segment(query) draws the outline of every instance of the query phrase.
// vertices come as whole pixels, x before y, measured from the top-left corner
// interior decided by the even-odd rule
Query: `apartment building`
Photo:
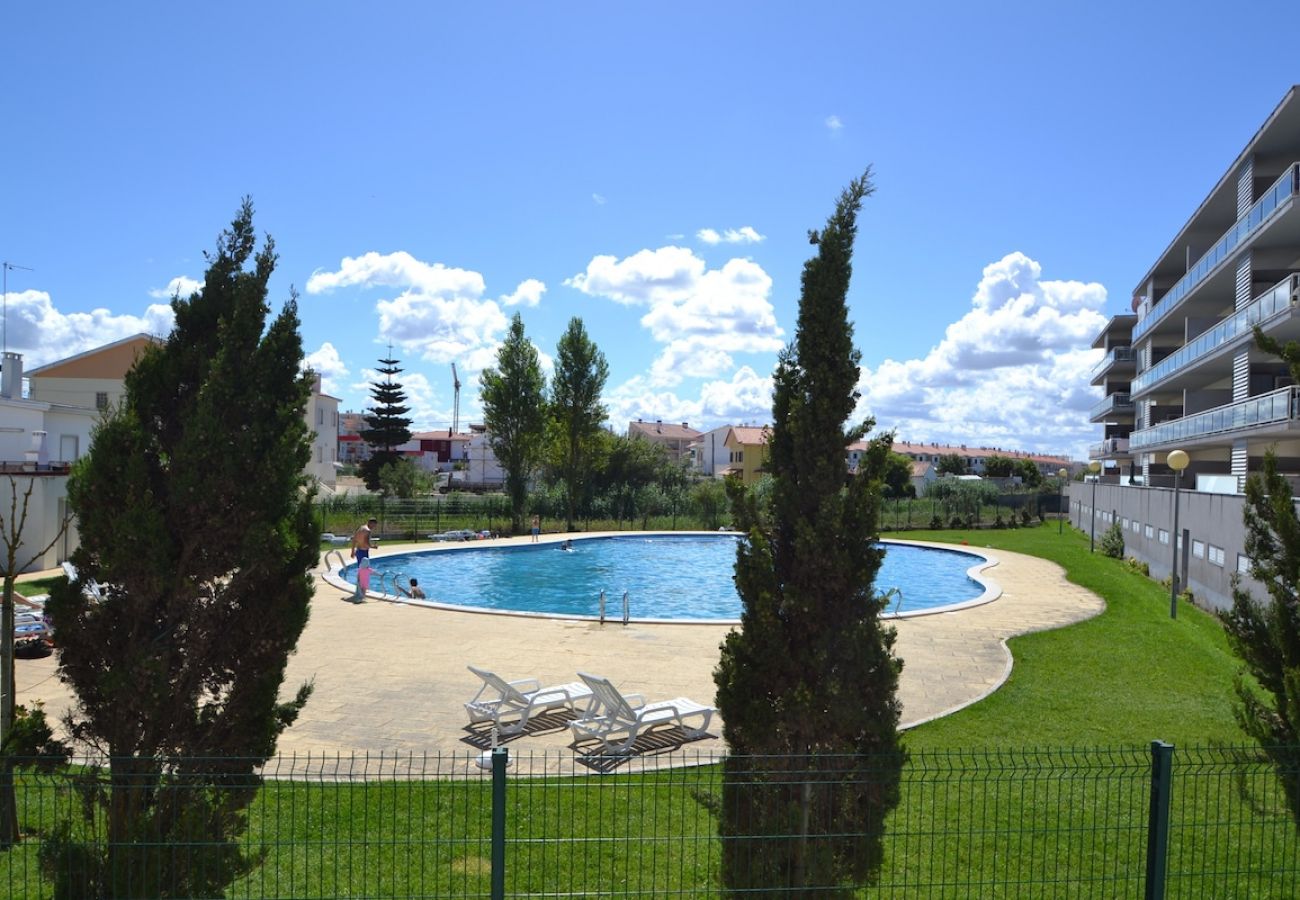
[[[1103,465],[1099,486],[1074,486],[1071,511],[1077,524],[1100,531],[1118,521],[1125,530],[1127,552],[1150,563],[1154,577],[1167,577],[1172,570],[1206,605],[1222,606],[1230,602],[1232,574],[1246,569],[1241,493],[1248,473],[1259,470],[1265,450],[1274,448],[1284,473],[1300,481],[1300,392],[1282,361],[1257,349],[1252,332],[1254,326],[1284,342],[1300,335],[1300,88],[1291,89],[1139,281],[1132,300],[1133,318],[1119,317],[1110,321],[1095,344],[1108,352],[1093,376],[1107,394],[1093,410],[1092,421],[1103,424],[1103,442],[1093,448],[1093,460]],[[1174,450],[1183,450],[1190,460],[1182,474],[1182,526],[1173,535],[1174,471],[1167,462]]]
[[[661,420],[650,422],[639,419],[629,423],[627,434],[628,438],[637,437],[665,447],[669,457],[672,461],[691,460],[691,447],[701,438],[702,433],[696,429],[691,428],[687,422],[678,423],[665,423]]]

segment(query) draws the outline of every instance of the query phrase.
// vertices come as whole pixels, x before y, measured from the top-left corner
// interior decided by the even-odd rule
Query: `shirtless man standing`
[[[367,523],[357,529],[352,539],[352,556],[358,560],[368,559],[372,548],[372,531],[379,521],[375,518],[370,518]]]

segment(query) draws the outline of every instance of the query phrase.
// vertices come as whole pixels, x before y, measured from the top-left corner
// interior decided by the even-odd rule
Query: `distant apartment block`
[[[1211,606],[1228,603],[1231,575],[1246,569],[1241,495],[1247,475],[1259,469],[1266,449],[1274,448],[1283,472],[1300,480],[1300,392],[1282,361],[1257,349],[1252,332],[1254,326],[1284,342],[1300,335],[1300,90],[1293,86],[1138,282],[1131,304],[1133,314],[1113,318],[1093,344],[1106,352],[1092,376],[1105,395],[1092,410],[1091,421],[1102,426],[1102,440],[1089,455],[1103,466],[1101,491],[1094,506],[1089,488],[1072,490],[1072,516],[1087,529],[1122,525],[1130,554],[1151,562],[1153,574],[1169,575],[1177,551],[1179,578]],[[1184,450],[1191,460],[1180,480],[1185,493],[1179,532],[1171,537],[1174,473],[1167,463],[1172,450]]]

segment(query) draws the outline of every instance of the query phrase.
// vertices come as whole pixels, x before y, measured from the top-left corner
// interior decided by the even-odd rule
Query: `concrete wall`
[[[1148,563],[1153,580],[1168,578],[1174,559],[1172,525],[1174,489],[1106,484],[1097,484],[1094,516],[1092,483],[1072,483],[1069,488],[1070,523],[1089,534],[1095,525],[1097,553],[1104,533],[1114,520],[1129,521],[1124,531],[1125,555]],[[1240,495],[1214,494],[1185,490],[1179,490],[1179,530],[1185,534],[1188,543],[1186,581],[1198,605],[1211,609],[1224,609],[1231,605],[1231,579],[1244,564],[1245,532],[1243,521],[1244,497]],[[1242,573],[1242,583],[1263,600],[1266,595],[1259,585]],[[1211,547],[1223,550],[1222,565],[1212,560]],[[1204,544],[1204,554],[1198,557],[1192,550]],[[1170,535],[1166,544],[1160,541],[1161,530]],[[1180,547],[1178,555],[1180,569],[1184,553]]]

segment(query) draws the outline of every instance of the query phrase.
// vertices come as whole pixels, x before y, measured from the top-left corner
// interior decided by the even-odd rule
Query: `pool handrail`
[[[340,571],[346,567],[347,563],[340,550],[335,548],[331,548],[324,553],[323,560],[326,568],[329,569],[330,558],[332,553],[338,557],[339,562],[337,567]]]

